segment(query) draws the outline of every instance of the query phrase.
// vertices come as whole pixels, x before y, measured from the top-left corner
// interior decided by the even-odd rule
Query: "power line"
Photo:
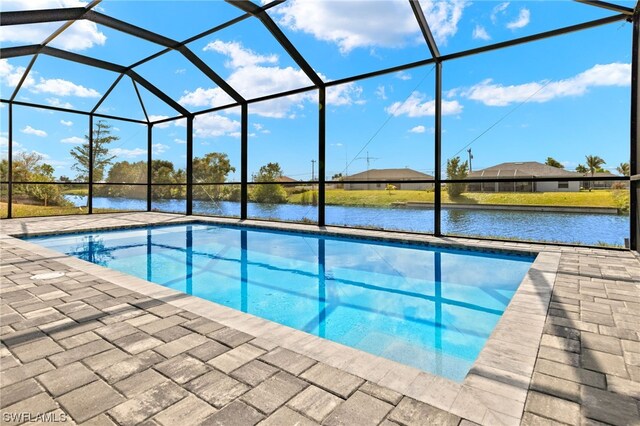
[[[393,114],[390,114],[389,116],[376,131],[362,147],[353,158],[345,167],[342,173],[345,173],[348,168],[362,153],[367,147],[377,136],[388,123],[391,119],[395,118]],[[413,89],[409,93],[400,105],[403,105],[411,96],[421,85],[424,81],[431,73],[435,69],[434,65],[423,77]]]
[[[455,157],[463,151],[468,148],[479,139],[495,127],[518,109],[525,104],[532,98],[549,85],[553,81],[549,80],[541,87],[529,96],[523,101],[517,105],[500,118],[477,136],[464,146],[458,151],[446,160],[448,160]],[[441,164],[446,165],[446,161]]]

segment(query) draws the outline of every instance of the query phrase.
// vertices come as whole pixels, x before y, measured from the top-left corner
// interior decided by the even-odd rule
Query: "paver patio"
[[[65,255],[40,255],[28,249],[28,244],[6,235],[101,227],[185,221],[185,216],[146,213],[39,219],[16,219],[1,222],[2,272],[0,294],[0,412],[3,424],[20,424],[44,414],[68,424],[162,424],[280,425],[297,424],[355,425],[496,424],[584,424],[640,425],[640,262],[631,252],[511,243],[477,242],[488,248],[518,247],[559,254],[559,264],[542,334],[532,374],[508,374],[483,362],[471,368],[473,387],[464,387],[444,409],[417,400],[406,393],[393,390],[398,377],[381,377],[377,383],[274,342],[225,325],[226,318],[209,319],[173,303],[171,297],[151,297],[117,281],[122,278],[87,272],[68,265]],[[447,393],[442,381],[413,377],[412,382],[422,392]],[[505,363],[520,363],[526,351],[500,354]],[[65,272],[63,277],[45,280],[31,280],[32,275],[54,271]],[[468,244],[474,241],[419,237],[440,244]],[[517,325],[526,337],[527,323]]]

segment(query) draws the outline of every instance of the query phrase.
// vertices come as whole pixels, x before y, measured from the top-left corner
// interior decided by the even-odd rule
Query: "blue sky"
[[[617,23],[563,36],[446,62],[443,66],[443,158],[466,154],[466,146],[471,143],[474,170],[506,161],[542,161],[550,155],[572,169],[589,154],[602,156],[613,171],[620,162],[628,161],[630,100],[631,23]],[[368,155],[370,168],[408,167],[428,173],[434,172],[434,66],[426,66],[333,87],[327,91],[327,178],[336,173],[354,173],[366,170]],[[431,57],[406,0],[338,1],[289,0],[268,12],[325,82]],[[567,1],[454,2],[423,2],[423,7],[442,54],[450,53],[613,15],[611,11]],[[309,80],[257,19],[249,19],[187,45],[246,99],[312,85]],[[279,162],[286,175],[299,179],[311,178],[312,160],[317,160],[317,90],[249,106],[249,176],[268,162]],[[104,1],[96,10],[180,41],[242,14],[223,1]],[[16,99],[90,111],[118,75],[40,54]],[[38,151],[55,167],[55,175],[75,176],[68,152],[87,134],[88,116],[14,107],[14,150]],[[179,53],[171,52],[134,70],[193,112],[231,103],[231,99]],[[163,49],[153,44],[87,21],[78,21],[50,45],[123,65],[131,64]],[[234,108],[197,117],[194,128],[194,156],[213,151],[226,152],[237,170],[228,180],[239,180],[240,109]],[[186,128],[183,120],[154,127],[154,158],[173,161],[177,167],[185,168]],[[119,160],[146,160],[146,126],[108,119],[120,140],[110,146]],[[123,78],[98,111],[106,114],[145,119],[130,78]],[[0,41],[3,47],[41,43],[59,23],[1,28]],[[30,57],[0,60],[0,89],[2,98],[8,98]],[[3,10],[78,6],[86,3],[75,0],[10,1],[2,1]],[[140,87],[147,112],[152,119],[177,116],[177,112]],[[0,108],[1,156],[6,157],[7,107]]]

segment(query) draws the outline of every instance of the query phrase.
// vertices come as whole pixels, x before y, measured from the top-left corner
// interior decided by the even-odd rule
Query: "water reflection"
[[[378,355],[457,380],[462,379],[477,356],[530,264],[531,259],[483,254],[479,252],[437,251],[406,246],[303,235],[194,224],[73,236],[37,238],[41,244],[163,285],[202,298]]]
[[[448,209],[443,205],[442,216],[442,230],[444,234],[503,238],[519,240],[550,241],[590,245],[607,244],[623,246],[624,240],[630,233],[628,215],[579,213],[535,212],[489,210],[480,210]],[[326,206],[326,220],[328,225],[364,227],[432,233],[434,217],[432,210],[331,206]],[[277,220],[317,222],[317,207],[292,204],[272,205],[248,203],[248,217]],[[204,214],[220,216],[238,217],[240,213],[240,204],[236,202],[218,202],[194,201],[194,214]],[[105,208],[136,211],[146,210],[146,200],[117,198],[95,197],[93,203],[95,209]],[[185,200],[154,200],[153,208],[163,212],[185,213]],[[77,205],[86,205],[86,197],[73,196],[68,198]]]

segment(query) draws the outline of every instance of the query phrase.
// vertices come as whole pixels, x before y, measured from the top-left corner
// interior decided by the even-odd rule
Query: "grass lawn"
[[[23,204],[18,204],[16,203],[12,205],[12,216],[15,218],[22,217],[45,216],[63,215],[86,214],[88,209],[84,208],[63,206],[43,206]],[[0,217],[7,217],[7,203],[0,203]],[[119,210],[111,209],[94,209],[94,213],[109,212],[119,212]]]
[[[62,193],[66,195],[70,195],[87,196],[88,194],[88,188],[84,187],[86,188],[72,188],[64,190]]]
[[[593,190],[595,191],[532,193],[465,193],[453,200],[449,198],[446,191],[442,192],[443,203],[480,204],[533,205],[569,206],[582,207],[610,207],[619,208],[624,191]],[[330,205],[369,206],[376,206],[387,207],[396,202],[415,202],[434,203],[434,192],[405,190],[395,190],[390,193],[385,190],[355,190],[331,189],[326,191],[326,203]],[[301,203],[302,194],[296,194],[289,197],[289,203]]]

